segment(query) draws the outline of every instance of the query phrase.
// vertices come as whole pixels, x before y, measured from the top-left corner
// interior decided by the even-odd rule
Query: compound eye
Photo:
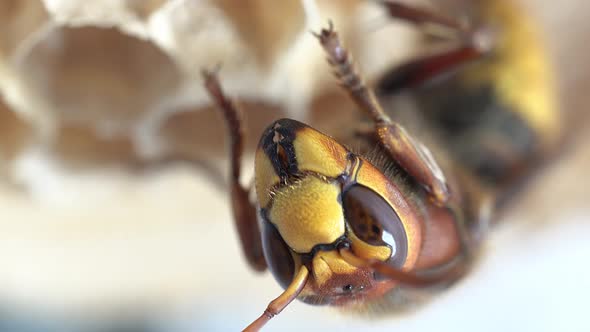
[[[407,255],[408,247],[407,236],[402,222],[397,214],[387,201],[375,192],[367,187],[358,184],[354,185],[343,194],[343,204],[345,216],[352,231],[361,240],[372,246],[388,246],[391,250],[391,254],[387,262],[390,265],[398,268],[404,265]]]
[[[283,288],[287,288],[291,282],[294,276],[295,268],[294,261],[289,248],[274,225],[267,221],[263,221],[262,230],[262,238],[264,254],[270,271],[278,282]]]

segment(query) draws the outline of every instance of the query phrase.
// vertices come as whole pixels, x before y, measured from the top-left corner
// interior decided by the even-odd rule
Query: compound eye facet
[[[387,246],[391,249],[391,253],[387,263],[398,268],[402,267],[406,260],[408,249],[408,240],[403,224],[398,215],[386,200],[372,190],[362,185],[355,184],[343,193],[342,198],[345,216],[351,230],[358,239],[372,246],[379,247]]]

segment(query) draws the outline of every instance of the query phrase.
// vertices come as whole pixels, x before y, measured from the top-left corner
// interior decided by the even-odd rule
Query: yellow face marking
[[[276,173],[270,160],[262,149],[257,149],[255,157],[255,184],[257,196],[261,208],[263,208],[267,206],[271,199],[270,192],[271,187],[279,183],[279,177]]]
[[[336,177],[342,173],[347,164],[347,150],[341,145],[329,137],[311,128],[306,127],[298,131],[293,143],[297,160],[298,168],[304,171],[312,171],[328,177]]]
[[[337,251],[319,251],[314,257],[312,263],[313,267],[312,271],[318,287],[322,287],[334,274],[338,275],[351,274],[357,271],[357,268],[345,262]]]
[[[310,252],[315,245],[332,243],[344,234],[345,226],[342,208],[337,199],[341,189],[337,184],[325,182],[314,176],[307,176],[294,184],[277,190],[269,215],[270,221],[274,224],[285,241],[295,252],[302,253]]]
[[[410,268],[414,266],[421,250],[422,238],[422,232],[421,225],[410,204],[404,197],[403,193],[393,185],[390,182],[379,170],[369,163],[364,161],[359,170],[357,178],[358,183],[371,189],[387,201],[389,205],[393,207],[403,224],[406,232],[408,244],[407,257],[405,262],[403,268]]]
[[[351,241],[352,250],[358,257],[363,258],[367,260],[377,259],[378,260],[385,261],[390,258],[392,251],[389,247],[385,246],[379,246],[371,245],[361,240],[351,231],[349,231],[348,236]]]

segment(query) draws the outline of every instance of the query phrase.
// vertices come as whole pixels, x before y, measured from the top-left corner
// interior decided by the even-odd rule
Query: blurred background
[[[282,290],[270,275],[250,272],[239,249],[226,197],[224,126],[209,105],[199,77],[200,69],[222,64],[221,79],[228,93],[239,98],[247,116],[249,146],[256,144],[261,131],[271,120],[288,115],[334,134],[348,119],[349,101],[339,90],[310,30],[318,31],[331,18],[370,82],[391,66],[424,51],[423,41],[413,27],[390,21],[378,5],[370,1],[293,0],[285,1],[127,0],[4,0],[0,5],[0,287],[0,331],[26,332],[131,331],[143,332],[236,331],[251,323]],[[590,182],[585,174],[590,167],[590,135],[587,131],[590,75],[588,38],[590,5],[587,1],[521,0],[525,13],[538,24],[555,66],[558,96],[570,136],[556,161],[547,167],[510,206],[501,223],[490,235],[485,252],[473,274],[414,314],[370,320],[343,314],[331,308],[294,303],[268,325],[268,331],[318,331],[328,329],[343,331],[507,331],[590,331],[585,308],[590,292]],[[409,2],[429,6],[457,5],[458,0]],[[247,156],[245,182],[251,179],[252,156]]]

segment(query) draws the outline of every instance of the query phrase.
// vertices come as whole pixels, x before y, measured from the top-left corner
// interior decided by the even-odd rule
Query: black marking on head
[[[302,123],[289,119],[280,119],[271,124],[264,132],[260,141],[259,146],[269,158],[274,169],[283,183],[288,178],[299,173],[295,151],[293,144],[298,131],[306,126]]]
[[[328,244],[318,244],[313,247],[310,253],[304,254],[304,257],[309,260],[310,264],[314,256],[320,251],[336,251],[342,248],[350,247],[349,239],[347,238],[346,231],[345,234],[340,237],[333,242]]]

